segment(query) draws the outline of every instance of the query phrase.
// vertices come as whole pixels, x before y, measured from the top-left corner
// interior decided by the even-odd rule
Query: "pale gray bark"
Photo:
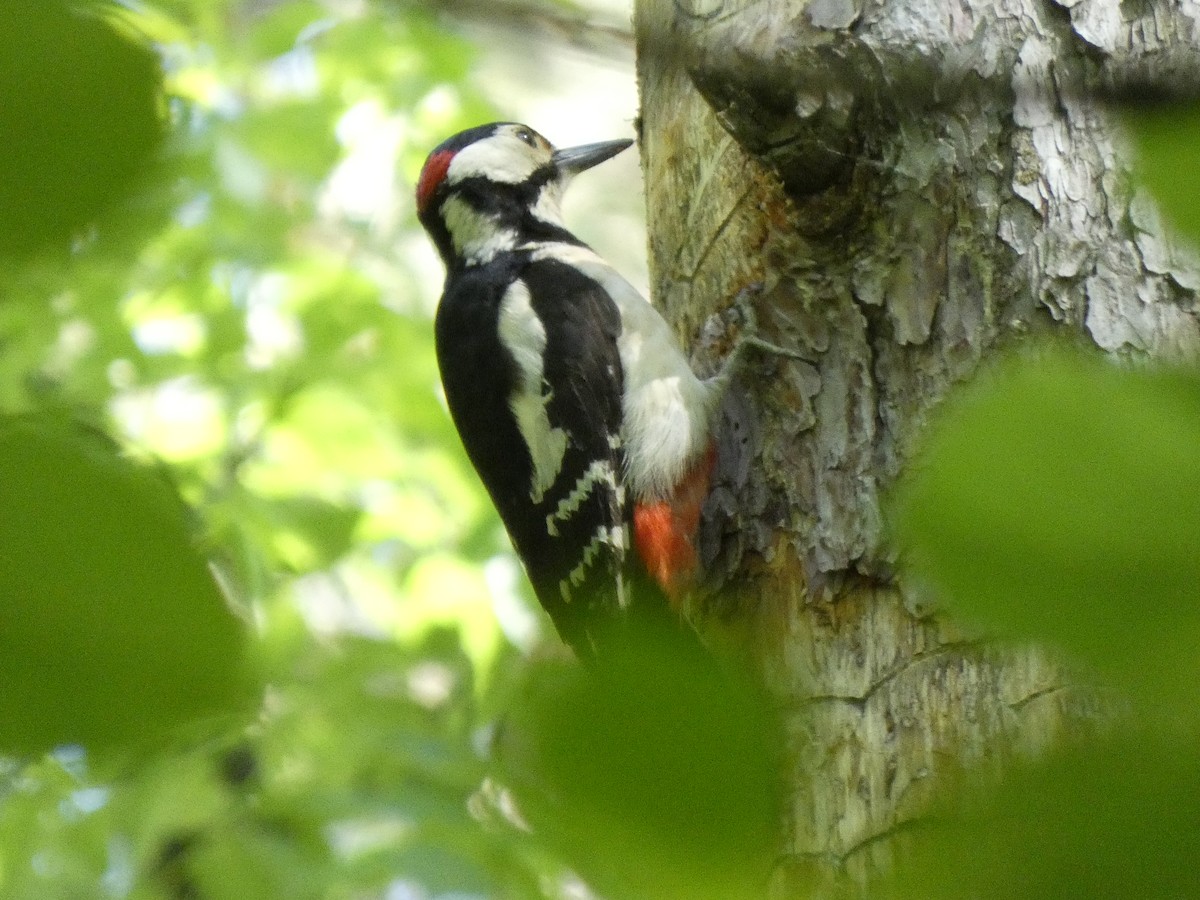
[[[1045,653],[970,640],[924,605],[916,586],[901,584],[885,535],[881,496],[898,477],[934,406],[999,348],[1054,329],[1118,354],[1191,357],[1200,347],[1196,268],[1165,234],[1152,203],[1132,187],[1121,132],[1095,92],[1129,82],[1194,77],[1200,14],[1198,3],[1022,0],[638,0],[637,19],[653,296],[706,365],[728,348],[725,308],[738,292],[755,289],[764,336],[803,353],[806,361],[762,360],[728,408],[722,451],[722,482],[709,506],[705,547],[719,598],[698,613],[706,627],[740,639],[790,713],[793,794],[778,883],[838,885],[861,891],[899,848],[905,824],[920,816],[941,780],[960,766],[993,765],[1012,752],[1035,752],[1092,715],[1090,705]]]

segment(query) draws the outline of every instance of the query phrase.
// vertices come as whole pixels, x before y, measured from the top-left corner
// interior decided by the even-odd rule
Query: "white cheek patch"
[[[531,305],[529,290],[523,282],[517,280],[508,289],[501,303],[499,314],[499,336],[502,344],[512,357],[520,377],[508,403],[529,451],[533,467],[530,489],[530,500],[536,504],[541,502],[545,493],[556,481],[567,449],[568,437],[563,429],[550,426],[547,407],[552,395],[544,381],[543,355],[546,347],[546,334],[544,326]]]
[[[539,192],[536,203],[531,210],[532,215],[536,218],[549,224],[563,226],[561,203],[564,185],[560,181],[552,180],[544,185]]]
[[[502,228],[491,218],[460,198],[452,196],[446,200],[442,208],[442,216],[456,253],[469,262],[480,263],[489,261],[498,254],[515,248],[517,241],[516,234],[512,229]]]
[[[540,160],[534,156],[535,151],[513,135],[502,132],[470,145],[457,152],[451,162],[447,172],[448,179],[452,183],[475,177],[484,177],[491,181],[515,184],[526,180],[547,160]]]

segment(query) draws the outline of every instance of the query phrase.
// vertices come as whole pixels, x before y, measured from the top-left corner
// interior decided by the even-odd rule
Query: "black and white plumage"
[[[557,151],[531,128],[515,123],[494,123],[456,134],[429,154],[417,187],[418,215],[448,268],[435,326],[438,361],[448,405],[469,456],[492,497],[539,598],[564,639],[584,658],[594,654],[600,633],[632,612],[659,612],[691,573],[678,571],[695,565],[694,534],[712,466],[710,424],[723,381],[703,382],[694,375],[663,318],[623,277],[565,228],[559,203],[570,177],[628,148],[630,141],[613,141]]]

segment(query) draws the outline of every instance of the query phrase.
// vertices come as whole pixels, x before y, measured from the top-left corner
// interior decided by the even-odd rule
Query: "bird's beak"
[[[560,171],[569,176],[575,175],[613,157],[631,145],[634,141],[627,139],[608,141],[555,150],[552,157],[553,161]]]

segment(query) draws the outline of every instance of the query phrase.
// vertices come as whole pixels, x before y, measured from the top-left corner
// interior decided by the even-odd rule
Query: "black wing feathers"
[[[451,415],[471,461],[480,475],[507,526],[521,510],[520,496],[531,475],[533,462],[508,407],[509,397],[518,379],[516,368],[499,341],[498,322],[500,303],[518,268],[509,261],[465,272],[448,281],[435,318],[435,344],[442,383]]]
[[[509,253],[452,277],[438,310],[436,328],[438,359],[448,404],[467,451],[497,507],[539,598],[566,642],[585,658],[591,656],[597,631],[620,619],[627,592],[624,577],[629,512],[620,487],[623,459],[619,442],[623,380],[617,344],[621,323],[615,303],[599,285],[569,265],[551,259],[531,260],[527,254]],[[534,462],[508,405],[521,377],[498,335],[499,312],[507,289],[520,279],[530,291],[531,305],[545,331],[546,347],[543,357],[543,394],[550,426],[566,432],[566,446],[557,475],[536,504],[530,496]]]
[[[543,501],[542,534],[547,539],[546,554],[529,572],[539,598],[553,616],[556,605],[562,611],[555,619],[565,638],[585,656],[589,648],[580,647],[580,639],[595,640],[594,626],[617,615],[627,598],[624,580],[625,554],[628,543],[628,514],[621,485],[623,451],[620,445],[623,381],[617,342],[621,327],[619,312],[606,291],[571,266],[552,260],[540,260],[527,267],[521,275],[531,292],[533,307],[546,328],[545,379],[552,389],[547,408],[551,424],[566,431],[568,440],[559,475]]]

